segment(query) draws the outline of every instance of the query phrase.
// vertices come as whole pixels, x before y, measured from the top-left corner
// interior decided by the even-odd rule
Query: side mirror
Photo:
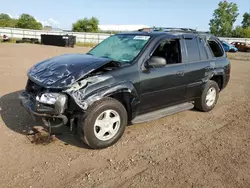
[[[155,68],[158,68],[166,66],[167,62],[165,58],[161,57],[153,56],[147,60],[146,65],[145,63],[146,68],[153,68],[151,67]]]

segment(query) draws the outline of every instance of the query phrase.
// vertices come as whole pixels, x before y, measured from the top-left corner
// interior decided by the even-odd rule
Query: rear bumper
[[[20,102],[21,104],[25,109],[32,117],[35,121],[37,118],[37,117],[49,119],[49,118],[60,119],[61,121],[61,123],[56,124],[58,125],[53,125],[53,127],[59,127],[66,124],[68,122],[68,118],[65,115],[61,114],[57,114],[55,109],[51,108],[41,108],[39,104],[40,103],[37,103],[34,97],[30,94],[26,92],[24,92],[19,95]]]
[[[228,74],[223,77],[224,78],[223,81],[223,85],[222,89],[226,88],[227,84],[228,85],[230,78],[230,74]]]

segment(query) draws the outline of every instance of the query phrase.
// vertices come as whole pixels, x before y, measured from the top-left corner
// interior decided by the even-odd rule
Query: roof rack
[[[174,32],[189,33],[196,33],[203,34],[201,33],[208,34],[209,34],[209,32],[205,32],[194,30],[196,29],[187,28],[183,28],[167,27],[155,27],[151,28],[143,28],[138,30],[138,31],[147,32],[158,32],[156,31],[163,32]]]
[[[195,29],[187,28],[178,28],[166,27],[162,27],[164,28],[158,27],[160,28],[153,28],[153,31],[157,31],[172,32],[196,32],[196,30]]]

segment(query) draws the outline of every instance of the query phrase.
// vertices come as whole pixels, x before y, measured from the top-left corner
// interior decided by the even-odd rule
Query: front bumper
[[[64,115],[59,113],[57,107],[47,106],[40,103],[36,101],[35,96],[26,92],[24,92],[19,95],[20,102],[21,104],[32,117],[35,120],[39,117],[47,119],[57,119],[61,120],[60,123],[55,124],[57,125],[53,125],[53,127],[58,127],[64,125],[68,122],[68,118]]]

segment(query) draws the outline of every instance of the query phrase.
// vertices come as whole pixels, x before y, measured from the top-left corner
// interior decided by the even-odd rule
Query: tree
[[[248,28],[243,28],[243,32],[242,37],[245,38],[250,38],[250,27],[246,27]]]
[[[250,11],[249,13],[245,13],[243,16],[242,27],[245,28],[250,27]]]
[[[0,20],[10,20],[12,18],[7,14],[1,13],[0,16]]]
[[[97,18],[93,17],[89,19],[87,18],[81,19],[77,21],[77,22],[72,25],[72,30],[75,32],[97,32],[98,30],[99,20]]]
[[[239,37],[239,38],[243,37],[243,30],[244,30],[241,26],[237,26],[234,30],[232,36],[235,37]]]
[[[15,27],[16,21],[16,20],[11,18],[8,14],[1,13],[0,16],[0,27]]]
[[[30,29],[34,29],[41,30],[43,27],[41,23],[37,21],[36,20],[34,17],[28,14],[22,14],[18,20],[17,19],[16,27],[21,28]]]
[[[43,30],[48,30],[48,31],[52,30],[52,26],[45,26],[44,25]]]
[[[242,28],[244,27],[238,26],[237,26],[233,32],[233,37],[246,38],[250,38],[250,27]]]
[[[230,36],[232,35],[233,25],[236,20],[237,16],[239,15],[238,11],[238,7],[236,3],[230,3],[226,1],[221,1],[218,5],[219,7],[214,11],[213,16],[214,18],[210,20],[210,24],[209,22],[210,28],[210,32],[218,36]]]

